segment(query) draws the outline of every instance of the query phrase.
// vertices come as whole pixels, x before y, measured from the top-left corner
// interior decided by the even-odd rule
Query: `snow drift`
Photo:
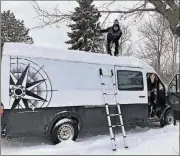
[[[137,127],[128,131],[127,132],[127,136],[129,149],[124,148],[123,142],[121,134],[117,135],[116,138],[117,147],[117,151],[112,151],[111,141],[110,140],[109,135],[98,136],[82,138],[79,139],[75,142],[70,141],[56,145],[51,145],[43,140],[36,138],[15,139],[14,139],[9,142],[5,141],[6,140],[1,140],[1,146],[2,144],[1,150],[3,155],[11,155],[9,154],[21,155],[25,154],[32,155],[67,155],[71,154],[76,155],[98,155],[102,154],[109,155],[138,155],[142,154],[155,155],[155,154],[160,155],[179,155],[179,122],[176,126],[172,125],[160,128],[158,122],[157,125],[153,127],[147,126],[149,127]]]

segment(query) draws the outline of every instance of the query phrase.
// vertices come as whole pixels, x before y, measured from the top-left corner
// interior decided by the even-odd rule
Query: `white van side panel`
[[[10,57],[8,56],[3,56],[3,58],[1,64],[1,101],[3,104],[5,108],[9,108],[9,81],[10,75],[9,77],[10,73]]]
[[[6,105],[5,109],[11,109],[13,105],[20,109],[25,107],[25,102],[28,103],[29,108],[34,107],[38,108],[55,107],[71,106],[100,105],[104,105],[104,101],[102,92],[102,88],[99,73],[99,68],[108,69],[109,71],[115,67],[108,65],[103,65],[83,63],[65,61],[48,59],[32,58],[13,57],[11,59],[11,70],[18,81],[21,77],[27,68],[27,80],[26,89],[29,90],[25,92],[28,94],[23,95],[22,99],[18,103],[18,107],[15,100],[12,100],[10,105]],[[2,92],[7,102],[9,94],[6,88],[6,92]],[[10,78],[6,79],[6,84],[4,84],[4,87],[9,88],[9,79]],[[6,67],[7,70],[4,70],[5,74],[9,76],[9,71]],[[28,88],[31,85],[35,82],[36,86],[34,85]],[[6,62],[5,57],[3,61]],[[112,88],[108,89],[112,91]],[[31,91],[33,93],[27,93]],[[111,81],[109,82],[106,83],[112,83]]]
[[[51,77],[53,85],[56,90],[57,87],[58,91],[53,93],[53,98],[52,103],[49,107],[69,106],[96,105],[104,105],[103,95],[102,92],[102,88],[99,73],[99,68],[105,68],[110,70],[114,67],[109,65],[103,65],[105,66],[100,65],[84,63],[79,63],[60,61],[54,61],[51,63],[58,67],[55,73],[55,71],[54,70],[55,75]],[[51,71],[54,69],[50,70]]]
[[[28,108],[33,108],[31,107],[40,108],[53,107],[76,106],[93,106],[100,105],[104,106],[104,100],[102,90],[101,82],[99,72],[99,68],[102,68],[106,73],[111,71],[115,67],[111,65],[94,64],[79,62],[74,62],[57,60],[38,58],[34,58],[16,57],[12,56],[9,62],[9,57],[3,57],[3,76],[7,78],[3,82],[3,98],[5,105],[5,109],[9,109],[16,108],[14,109]],[[24,91],[20,100],[16,99],[11,96],[11,99],[9,103],[9,90],[10,86],[9,84],[10,70],[17,80],[24,81],[21,76],[27,74],[26,91],[25,93]],[[147,103],[147,94],[145,100],[146,101],[139,100],[141,101],[135,100],[134,93],[126,91],[119,93],[120,104],[142,104]],[[109,104],[115,104],[115,100],[114,95],[107,97]],[[112,84],[111,78],[105,78],[105,84]],[[113,87],[109,86],[106,90],[111,93],[113,92]],[[144,83],[144,90],[146,90],[146,83]],[[148,92],[144,91],[142,95],[144,95]],[[9,64],[11,64],[11,69],[9,69]],[[125,68],[121,67],[123,69]]]

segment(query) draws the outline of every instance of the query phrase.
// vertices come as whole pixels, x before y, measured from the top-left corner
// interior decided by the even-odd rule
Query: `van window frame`
[[[131,70],[125,69],[127,70],[122,70],[118,69],[116,73],[117,74],[117,85],[118,91],[144,91],[144,79],[143,72],[139,70]],[[119,85],[119,81],[118,80],[119,80],[118,73],[123,71],[134,72],[139,72],[141,74],[142,78],[142,88],[138,89],[137,88],[133,89],[132,88],[130,89],[120,89]]]

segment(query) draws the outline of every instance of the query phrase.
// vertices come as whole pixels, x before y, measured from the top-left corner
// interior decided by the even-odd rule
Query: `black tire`
[[[57,144],[63,141],[66,141],[70,139],[74,141],[77,139],[78,133],[78,127],[77,122],[76,124],[73,120],[69,119],[62,119],[58,121],[53,128],[51,134],[51,139],[53,143],[53,144]],[[65,131],[65,127],[68,131],[67,133],[69,137],[67,138],[63,138],[62,134],[63,132],[64,129]]]
[[[167,110],[164,115],[164,116],[160,121],[161,128],[162,127],[164,127],[166,125],[170,125],[175,123],[174,115],[172,110]]]
[[[164,119],[165,125],[172,125],[173,124],[175,119],[174,120],[174,115],[172,110],[168,110],[165,114]]]

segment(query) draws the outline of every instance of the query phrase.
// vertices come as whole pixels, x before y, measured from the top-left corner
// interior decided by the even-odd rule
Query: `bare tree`
[[[178,0],[148,0],[149,2],[155,6],[155,10],[159,13],[169,22],[170,26],[170,28],[173,34],[178,35],[176,36],[180,37],[180,4],[179,6],[180,1]]]
[[[121,28],[123,33],[121,38],[120,41],[120,55],[129,55],[127,56],[132,55],[132,50],[131,52],[132,48],[132,42],[131,40],[132,34],[130,30],[127,26],[123,25],[122,24],[122,28]]]
[[[140,34],[144,38],[139,46],[138,51],[138,57],[144,59],[155,68],[158,73],[159,74],[165,78],[167,77],[163,75],[174,75],[177,71],[177,54],[179,50],[179,41],[177,37],[173,35],[170,29],[169,30],[169,25],[167,21],[161,16],[163,15],[156,14],[151,17],[150,17],[148,21],[143,24],[138,30]],[[169,77],[166,79],[169,80]]]
[[[171,74],[174,75],[177,73],[178,66],[177,61],[178,63],[178,53],[180,46],[179,47],[180,41],[179,43],[179,38],[173,35],[169,29],[167,30],[168,32],[167,40],[168,42],[168,48],[167,50],[169,53],[170,62],[169,60],[170,66]]]
[[[179,75],[180,73],[180,47],[179,49]],[[180,39],[179,42],[180,44]]]
[[[114,10],[100,11],[103,13],[107,12],[114,13],[128,14],[129,17],[129,14],[137,15],[136,18],[138,17],[142,18],[145,12],[156,12],[162,15],[169,23],[170,29],[174,35],[180,37],[180,0],[145,0],[136,3],[140,5],[136,5],[132,8],[127,9],[129,10],[122,10],[116,9],[118,10]],[[149,5],[150,4],[152,5]]]
[[[123,15],[126,14],[128,15],[124,18],[126,18],[133,14],[134,15],[136,15],[135,18],[139,17],[141,19],[143,16],[145,12],[150,12],[154,11],[159,13],[160,14],[169,22],[170,28],[173,33],[179,37],[180,37],[180,24],[179,20],[180,16],[180,9],[179,0],[143,0],[145,1],[140,1],[132,8],[127,9],[129,10],[119,10],[121,9],[112,10],[106,9],[108,10],[100,10],[101,13],[119,13]],[[34,1],[32,4],[38,15],[37,17],[42,23],[37,27],[42,27],[53,24],[65,21],[67,21],[73,12],[66,13],[62,13],[58,8],[58,6],[55,7],[53,13],[51,13],[45,10],[41,9],[39,5]],[[114,3],[117,1],[113,0]]]
[[[138,30],[141,36],[144,37],[144,41],[142,41],[140,49],[140,54],[141,58],[147,58],[151,61],[148,63],[152,64],[157,71],[159,73],[160,73],[161,65],[161,59],[165,52],[166,52],[167,46],[165,37],[166,35],[165,28],[166,30],[165,24],[165,20],[160,17],[161,16],[155,16],[156,20],[149,19],[149,21],[144,23]]]
[[[99,10],[100,13],[109,13],[107,14],[115,13],[120,14],[121,18],[128,18],[133,16],[135,18],[132,18],[136,23],[142,19],[146,12],[155,12],[163,16],[163,18],[167,20],[168,22],[169,27],[171,31],[174,36],[180,37],[180,0],[145,0],[141,1],[139,0],[135,6],[134,7],[123,10],[124,9],[119,9],[109,10],[108,7],[111,3],[116,3],[116,0],[114,0],[108,5],[107,4],[106,10]],[[58,8],[58,6],[55,7],[53,13],[51,13],[46,10],[41,9],[39,5],[34,1],[32,4],[38,15],[37,17],[40,21],[41,22],[39,26],[36,26],[41,28],[50,25],[57,23],[68,21],[69,17],[73,14],[73,12],[63,13]],[[179,62],[179,73],[180,71],[180,60]],[[180,59],[180,55],[179,53],[179,57]]]

